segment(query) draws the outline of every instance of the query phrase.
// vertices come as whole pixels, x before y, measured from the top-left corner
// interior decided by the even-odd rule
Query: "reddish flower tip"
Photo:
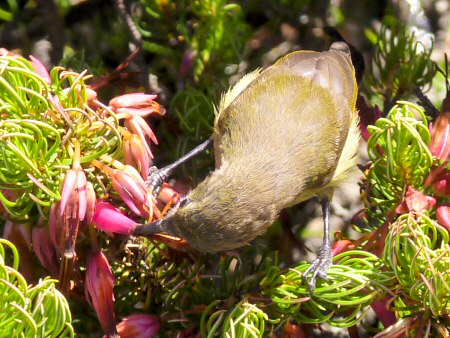
[[[358,95],[357,99],[356,106],[358,110],[360,118],[360,125],[361,133],[363,137],[366,142],[370,137],[370,133],[367,128],[370,125],[374,125],[381,116],[381,112],[377,105],[373,106],[367,104],[363,96]]]
[[[150,338],[155,336],[159,331],[161,326],[159,317],[155,315],[137,314],[136,315],[132,315],[126,318],[120,323],[117,326],[117,330],[121,338]]]
[[[117,331],[115,323],[114,306],[114,296],[113,292],[114,282],[114,277],[106,258],[102,252],[98,251],[93,254],[89,259],[87,263],[86,278],[86,296],[94,308],[96,312],[101,325],[105,333],[109,336],[117,335]]]
[[[441,111],[434,124],[430,124],[431,141],[430,146],[430,150],[433,155],[437,157],[443,161],[447,161],[449,157],[450,153],[450,95],[447,95],[443,102],[443,105]]]
[[[450,231],[450,206],[448,205],[441,205],[436,208],[436,217],[439,224],[443,226],[449,231]]]
[[[29,57],[31,61],[32,66],[35,72],[43,78],[46,83],[50,85],[51,83],[51,78],[48,71],[41,61],[35,57],[31,55]]]
[[[429,209],[436,204],[436,199],[430,196],[428,196],[410,186],[409,186],[405,197],[402,203],[396,208],[396,212],[400,214],[405,214],[411,212],[421,212]]]

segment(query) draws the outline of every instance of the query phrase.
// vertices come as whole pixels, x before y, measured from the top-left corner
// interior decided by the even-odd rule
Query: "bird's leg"
[[[147,186],[150,187],[154,195],[157,195],[163,182],[165,182],[175,169],[190,159],[205,151],[214,141],[210,138],[189,152],[173,163],[160,169],[154,166],[151,167],[149,176],[146,182]]]
[[[324,228],[323,243],[319,250],[317,258],[303,274],[302,278],[306,283],[307,281],[312,295],[316,285],[317,276],[327,281],[327,269],[331,266],[332,262],[330,239],[330,203],[328,197],[321,200],[323,216]],[[312,272],[312,277],[308,280],[308,274]]]

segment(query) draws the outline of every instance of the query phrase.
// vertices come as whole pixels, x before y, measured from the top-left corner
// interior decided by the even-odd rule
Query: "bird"
[[[157,234],[165,234],[186,240],[192,248],[202,252],[215,252],[228,251],[247,245],[256,237],[263,234],[276,220],[281,210],[315,197],[319,198],[322,205],[324,226],[324,237],[317,258],[303,275],[312,293],[318,277],[327,279],[327,271],[332,263],[330,239],[330,202],[335,188],[345,181],[349,175],[349,170],[357,163],[357,148],[359,140],[358,116],[355,107],[358,89],[349,46],[341,40],[331,44],[329,50],[321,52],[304,50],[289,53],[264,70],[258,69],[246,75],[223,95],[217,108],[212,137],[174,164],[158,172],[152,182],[164,180],[178,164],[210,146],[214,149],[215,169],[191,191],[162,219],[135,227],[133,234],[137,236],[151,236]]]

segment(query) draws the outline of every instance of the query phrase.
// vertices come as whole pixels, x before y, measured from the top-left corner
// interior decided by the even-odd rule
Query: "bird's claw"
[[[332,264],[331,249],[330,245],[323,245],[319,250],[317,258],[303,274],[301,279],[305,282],[307,282],[310,290],[310,293],[313,294],[316,286],[316,282],[318,277],[328,281],[327,271]],[[312,271],[312,276],[308,280],[308,276]]]
[[[149,189],[151,189],[153,196],[156,197],[159,193],[162,184],[164,183],[167,178],[167,176],[166,172],[162,169],[161,170],[156,167],[157,166],[152,166],[149,171],[149,175],[145,183]]]

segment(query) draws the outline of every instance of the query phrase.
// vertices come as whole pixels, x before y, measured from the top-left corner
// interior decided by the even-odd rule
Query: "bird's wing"
[[[298,74],[310,79],[317,84],[329,91],[333,97],[337,106],[346,108],[349,113],[354,111],[357,94],[357,85],[355,79],[355,72],[351,60],[350,51],[348,45],[343,42],[334,42],[331,46],[329,51],[322,52],[306,51],[300,51],[291,53],[280,59],[271,67],[266,70],[274,69],[271,71],[284,72],[290,72]]]

